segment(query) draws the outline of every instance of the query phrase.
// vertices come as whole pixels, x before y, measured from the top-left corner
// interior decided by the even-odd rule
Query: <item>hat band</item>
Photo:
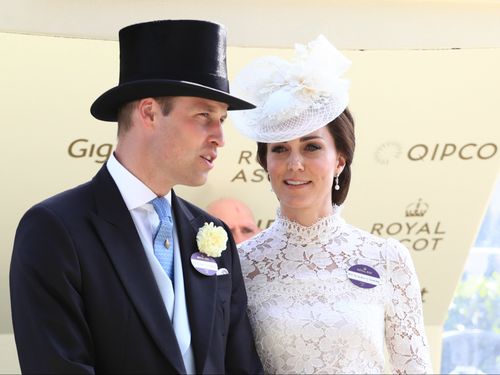
[[[120,75],[119,85],[120,85],[143,81],[152,81],[161,82],[162,80],[171,81],[181,81],[193,83],[208,87],[228,93],[229,93],[229,83],[227,79],[228,78],[208,73],[203,74],[189,73],[178,74],[166,72],[162,74],[154,73],[142,73],[134,75]]]

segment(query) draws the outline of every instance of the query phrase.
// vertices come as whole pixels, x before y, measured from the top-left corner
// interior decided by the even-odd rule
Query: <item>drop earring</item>
[[[340,190],[339,179],[337,174],[335,177],[335,184],[334,188],[336,191]]]

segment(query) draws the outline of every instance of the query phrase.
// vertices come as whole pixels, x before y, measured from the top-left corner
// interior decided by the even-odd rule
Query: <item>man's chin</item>
[[[185,186],[196,187],[204,185],[207,181],[207,177],[205,175],[205,177],[194,180],[186,181],[188,182],[181,184]]]

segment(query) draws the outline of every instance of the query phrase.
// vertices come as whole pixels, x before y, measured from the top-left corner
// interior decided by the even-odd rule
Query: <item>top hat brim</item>
[[[148,97],[177,96],[187,96],[200,97],[228,104],[228,110],[242,110],[255,108],[255,105],[226,93],[226,92],[192,82],[161,79],[143,80],[130,82],[119,85],[107,91],[95,100],[90,109],[92,115],[96,118],[100,120],[113,122],[117,121],[118,110],[125,104],[132,101]]]

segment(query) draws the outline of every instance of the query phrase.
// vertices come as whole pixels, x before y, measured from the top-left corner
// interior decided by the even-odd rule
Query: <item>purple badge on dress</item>
[[[353,266],[349,268],[347,272],[347,276],[352,283],[362,288],[367,288],[365,289],[373,288],[380,285],[380,277],[376,270],[371,267],[362,264],[358,264]]]
[[[194,268],[199,272],[204,275],[208,276],[212,276],[216,274],[218,269],[218,265],[214,259],[199,252],[197,252],[192,254],[191,258],[191,262]]]

